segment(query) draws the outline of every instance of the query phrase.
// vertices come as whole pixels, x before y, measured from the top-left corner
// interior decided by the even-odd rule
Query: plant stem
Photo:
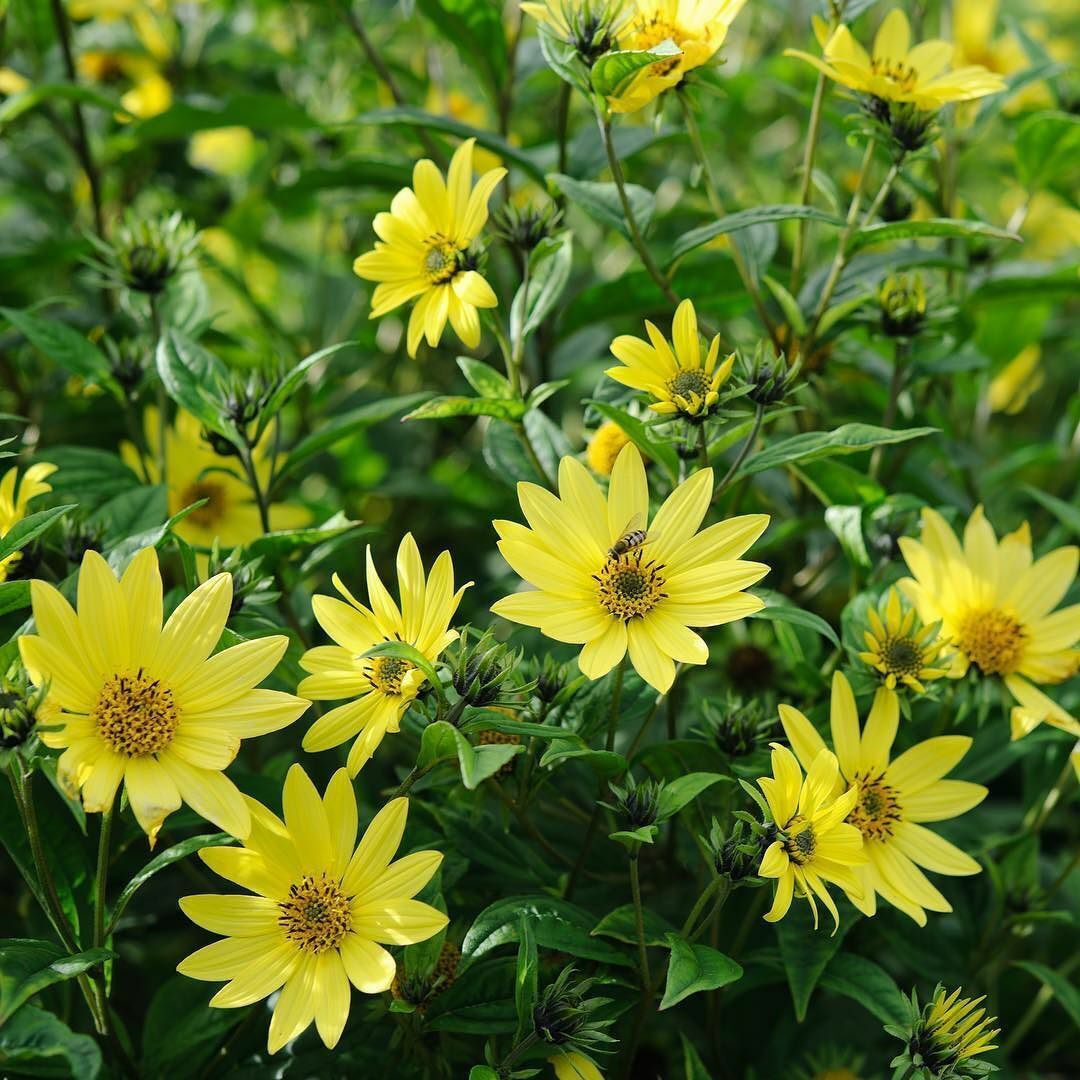
[[[629,862],[630,882],[634,908],[639,960],[639,966],[643,988],[647,993],[651,985],[651,975],[645,939],[643,906],[642,908],[638,863],[639,865],[640,844],[629,853]]]
[[[624,655],[616,668],[608,719],[605,748],[608,752],[613,750],[618,719],[619,709],[626,665],[626,656]]]
[[[415,766],[396,789],[389,796],[390,800],[406,796],[417,781],[440,764],[456,761],[456,757],[446,756],[435,760],[423,767]]]
[[[241,436],[243,443],[240,456],[243,465],[258,508],[261,526],[264,534],[271,532],[268,498],[259,480],[253,457],[253,448],[247,440],[246,434],[242,432]]]
[[[105,940],[105,928],[107,881],[113,820],[113,810],[110,806],[101,816],[98,853],[95,880],[94,903],[94,932],[93,941],[94,947],[102,947]]]
[[[529,1048],[537,1041],[538,1037],[537,1033],[533,1031],[514,1046],[496,1069],[500,1076],[505,1075],[517,1058]]]
[[[820,131],[822,108],[827,85],[827,80],[823,73],[819,73],[813,99],[807,136],[802,165],[802,175],[800,195],[800,206],[809,206],[812,183],[813,165]],[[801,280],[801,274],[805,251],[808,222],[804,218],[797,223],[797,229],[793,251],[790,291],[793,295],[797,295]]]
[[[1063,793],[1075,771],[1071,761],[1068,757],[1054,785],[1047,794],[1037,810],[1033,806],[1026,818],[1024,824],[1025,831],[1037,833],[1042,829],[1053,810],[1060,800]]]
[[[704,889],[693,906],[680,931],[680,936],[685,937],[689,934],[705,906],[723,880],[719,877],[714,877]]]
[[[704,469],[709,468],[709,462],[708,441],[705,422],[703,420],[698,426],[698,448],[699,468]]]
[[[1054,991],[1048,986],[1042,985],[1022,1017],[1012,1028],[1002,1047],[1004,1054],[1009,1055],[1021,1042],[1047,1005],[1054,996]],[[1059,975],[1065,978],[1080,964],[1080,954],[1075,954],[1057,969]]]
[[[741,447],[734,461],[723,478],[714,490],[713,500],[719,497],[731,482],[756,441],[764,418],[765,408],[762,404],[757,404],[753,424],[750,432]]]
[[[903,389],[906,375],[906,364],[910,351],[910,338],[899,338],[896,342],[892,375],[890,381],[888,401],[883,416],[882,427],[889,430],[895,420],[899,397]],[[873,451],[869,467],[869,475],[872,480],[877,478],[883,457],[883,448],[880,444]]]
[[[557,112],[558,172],[565,173],[568,160],[568,131],[572,88],[569,83],[564,82],[561,87],[558,101]],[[561,207],[565,204],[565,196],[560,192],[557,201]]]
[[[157,385],[158,436],[157,459],[159,483],[167,484],[167,435],[168,431],[167,410],[167,396],[165,386],[159,374]],[[162,325],[158,298],[157,294],[150,294],[149,303],[151,322],[151,330],[154,344],[155,356],[162,336]]]

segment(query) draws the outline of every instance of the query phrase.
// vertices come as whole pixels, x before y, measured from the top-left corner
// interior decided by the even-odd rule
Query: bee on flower
[[[866,650],[858,654],[861,660],[872,667],[881,677],[887,690],[894,691],[901,685],[919,694],[925,693],[925,683],[946,676],[948,671],[947,659],[941,655],[947,648],[947,643],[938,637],[940,624],[920,625],[914,608],[902,606],[898,590],[894,587],[889,590],[883,602],[866,610],[869,629],[863,631]]]

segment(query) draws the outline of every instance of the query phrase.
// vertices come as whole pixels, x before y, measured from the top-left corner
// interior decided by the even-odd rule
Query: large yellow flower
[[[35,686],[47,686],[63,729],[41,733],[46,746],[64,749],[56,768],[61,783],[75,796],[80,789],[86,812],[110,810],[121,780],[136,818],[153,845],[164,819],[184,802],[209,821],[241,839],[249,830],[249,814],[240,791],[222,772],[235,759],[241,740],[281,729],[296,720],[310,703],[290,694],[255,687],[273,671],[289,643],[284,635],[248,640],[211,656],[224,630],[232,598],[232,575],[220,573],[183,599],[163,627],[163,591],[156,550],[144,547],[133,559],[119,581],[99,553],[87,551],[78,578],[78,614],[58,590],[40,580],[30,583],[36,634],[19,637],[21,656]]]
[[[606,374],[617,382],[649,394],[656,400],[648,407],[666,416],[680,414],[689,418],[699,418],[707,414],[718,401],[720,389],[730,376],[735,357],[732,353],[718,366],[720,335],[714,337],[703,360],[696,313],[692,302],[688,299],[679,303],[672,325],[672,340],[670,344],[650,320],[644,322],[649,341],[628,335],[618,336],[611,344],[611,353],[626,366],[607,369]]]
[[[860,831],[844,821],[856,802],[858,793],[854,785],[843,792],[836,757],[825,748],[814,758],[804,778],[797,759],[787,747],[773,743],[771,759],[773,776],[759,779],[758,784],[766,798],[780,836],[765,850],[758,872],[761,876],[778,879],[773,905],[763,918],[773,923],[786,916],[794,895],[809,901],[816,929],[818,923],[817,896],[834,918],[834,930],[839,926],[839,915],[826,883],[836,883],[850,895],[861,891],[855,869],[866,861]]]
[[[388,656],[367,657],[363,654],[382,642],[402,642],[415,648],[433,663],[459,635],[448,626],[469,583],[454,591],[452,559],[446,550],[438,556],[427,579],[415,541],[409,533],[402,540],[397,553],[397,569],[401,607],[396,604],[381,581],[368,548],[366,559],[369,608],[359,602],[335,573],[331,580],[345,601],[318,594],[311,599],[316,620],[336,644],[307,650],[299,663],[310,675],[298,686],[298,692],[314,700],[353,699],[318,718],[304,737],[303,748],[310,752],[328,749],[357,736],[346,761],[353,777],[371,757],[387,732],[398,732],[401,718],[412,702],[426,676],[407,659]]]
[[[894,9],[883,20],[874,41],[872,56],[856,41],[845,25],[839,26],[824,45],[824,59],[796,50],[786,50],[786,54],[806,60],[831,79],[855,91],[892,102],[909,103],[922,110],[936,111],[949,102],[973,100],[1004,89],[1006,84],[1000,76],[976,64],[949,70],[954,54],[954,45],[939,39],[928,40],[912,47],[910,27],[906,14],[900,9]]]
[[[1080,552],[1076,546],[1061,547],[1034,562],[1028,523],[998,541],[980,506],[972,514],[964,530],[963,547],[941,515],[929,508],[923,509],[921,541],[901,537],[900,547],[913,577],[902,579],[898,585],[913,603],[924,622],[938,621],[955,651],[949,675],[961,679],[973,663],[983,675],[1000,675],[1019,706],[1012,711],[1012,737],[1019,738],[1044,721],[1075,735],[1080,735],[1080,723],[1031,685],[1060,683],[1080,669],[1080,604],[1054,611],[1074,581]]]
[[[419,296],[408,323],[407,344],[409,355],[414,357],[422,337],[433,347],[438,344],[448,319],[461,341],[471,349],[480,343],[480,323],[477,309],[496,307],[497,299],[489,284],[472,265],[469,249],[488,219],[488,199],[507,171],[499,166],[484,173],[473,187],[472,161],[475,139],[468,139],[455,151],[446,180],[433,162],[424,158],[414,166],[413,187],[401,189],[393,199],[390,211],[377,214],[372,225],[379,238],[373,249],[354,260],[354,273],[367,280],[379,282],[372,297],[371,318],[377,318]]]
[[[848,898],[868,916],[876,913],[876,894],[910,916],[920,925],[926,925],[925,909],[949,912],[952,907],[918,867],[949,875],[970,875],[981,871],[978,862],[921,824],[956,817],[980,803],[988,793],[985,786],[941,778],[963,758],[973,741],[969,737],[954,735],[923,740],[890,762],[890,755],[899,720],[898,698],[884,687],[878,690],[861,734],[855,699],[846,678],[839,672],[833,676],[830,723],[832,740],[840,768],[832,793],[835,797],[852,784],[858,797],[845,820],[860,831],[867,862],[855,869],[861,887]],[[808,768],[827,745],[804,714],[789,705],[780,705],[779,712],[786,736],[801,764]]]
[[[393,799],[374,817],[354,851],[359,819],[351,783],[344,768],[333,774],[322,799],[301,766],[294,764],[289,770],[283,790],[284,822],[252,798],[246,799],[252,825],[243,847],[206,848],[199,855],[212,870],[256,895],[192,895],[180,900],[181,909],[198,925],[224,937],[186,957],[176,970],[194,979],[228,982],[211,998],[210,1005],[225,1008],[248,1006],[282,988],[270,1023],[267,1048],[271,1054],[302,1033],[313,1021],[326,1047],[334,1048],[349,1017],[351,985],[364,994],[387,991],[395,978],[395,961],[383,945],[408,945],[428,939],[447,926],[446,914],[413,898],[433,877],[443,857],[436,851],[418,851],[392,862],[404,834],[408,799]]]
[[[6,471],[0,483],[0,538],[6,536],[17,523],[27,516],[28,504],[33,498],[52,490],[51,485],[45,482],[46,478],[56,471],[57,466],[40,461],[28,467],[19,482],[18,469],[14,467]],[[21,557],[21,552],[15,552],[0,561],[0,582],[6,581]]]
[[[205,438],[199,420],[181,409],[171,426],[166,427],[164,433],[165,480],[167,484],[169,515],[203,499],[208,501],[174,526],[177,535],[198,548],[210,548],[216,539],[224,548],[244,545],[263,535],[259,512],[248,483],[237,473],[238,459],[219,455]],[[158,410],[151,405],[144,414],[144,428],[151,455],[146,465],[151,482],[158,483],[162,480],[157,464],[161,435]],[[270,506],[270,525],[275,531],[299,528],[311,522],[311,514],[304,508],[281,503]],[[263,486],[269,481],[272,468],[272,447],[274,434],[272,425],[252,452],[255,469]],[[137,474],[143,467],[138,450],[128,441],[120,446],[121,457]]]
[[[648,525],[649,501],[645,470],[639,451],[631,444],[622,450],[612,471],[607,498],[582,464],[569,456],[560,461],[558,496],[532,483],[518,483],[518,495],[528,526],[501,519],[493,523],[499,535],[499,550],[516,573],[535,588],[504,597],[491,610],[509,620],[537,628],[554,640],[583,645],[578,661],[581,671],[591,679],[601,678],[627,654],[639,675],[659,691],[666,692],[674,680],[676,662],[706,664],[708,645],[688,627],[711,627],[748,616],[764,607],[761,599],[741,591],[768,573],[768,566],[739,559],[769,524],[767,515],[750,515],[715,524],[698,532],[712,498],[713,478],[711,469],[700,470],[674,490]],[[623,538],[637,532],[632,545]]]

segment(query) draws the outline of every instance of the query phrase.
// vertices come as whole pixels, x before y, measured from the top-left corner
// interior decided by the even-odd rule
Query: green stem
[[[264,534],[271,532],[268,498],[265,491],[259,480],[253,457],[253,448],[247,441],[247,435],[242,432],[240,437],[244,440],[241,448],[240,457],[258,508],[261,526]]]
[[[698,450],[699,468],[704,469],[709,468],[709,462],[708,441],[705,422],[703,420],[698,426],[698,431],[697,435],[698,443]]]
[[[651,985],[651,975],[645,939],[643,905],[642,907],[638,865],[639,861],[639,846],[629,853],[629,865],[631,889],[633,899],[640,971],[643,987],[647,992]]]
[[[501,1063],[497,1066],[496,1070],[501,1077],[506,1075],[517,1058],[534,1044],[538,1039],[537,1033],[533,1031],[514,1046]]]
[[[889,389],[887,404],[883,414],[882,427],[889,430],[895,420],[899,398],[904,386],[906,374],[906,364],[910,351],[910,339],[901,338],[896,341],[893,369]],[[869,476],[873,479],[877,479],[883,457],[883,447],[879,445],[873,451],[869,467]]]
[[[800,206],[809,206],[812,183],[813,164],[820,132],[822,108],[827,85],[827,80],[823,73],[819,73],[812,104],[806,144],[803,158],[800,197]],[[797,295],[801,280],[801,274],[805,253],[808,222],[803,219],[798,222],[793,254],[790,288],[792,294]]]
[[[113,810],[111,807],[103,812],[101,819],[97,862],[95,880],[94,903],[94,934],[93,939],[94,947],[103,947],[106,937],[105,930],[106,914],[107,880],[110,857],[110,851],[113,820]]]
[[[764,418],[765,408],[762,404],[757,404],[752,428],[732,464],[723,478],[714,490],[713,497],[714,501],[721,495],[734,478],[756,441]]]
[[[389,796],[390,800],[407,795],[415,783],[425,775],[441,764],[456,761],[456,757],[446,756],[435,760],[423,767],[415,766],[396,789]]]
[[[722,885],[711,909],[705,919],[695,928],[689,934],[688,940],[692,942],[696,940],[706,928],[712,924],[723,908],[730,894],[730,884],[726,878],[720,878]]]
[[[167,407],[167,396],[165,386],[159,375],[157,386],[158,436],[157,460],[160,484],[167,484],[167,438],[168,430]],[[162,336],[162,325],[158,298],[157,294],[150,294],[149,301],[151,328],[155,354]]]
[[[609,752],[613,750],[616,732],[623,684],[626,665],[626,656],[624,655],[617,667],[615,674],[609,711],[605,748]]]
[[[1002,1047],[1003,1052],[1007,1057],[1018,1046],[1053,997],[1055,992],[1048,986],[1042,985],[1022,1017],[1012,1028]],[[1057,970],[1064,980],[1080,963],[1080,954],[1075,954]]]
[[[1068,757],[1054,785],[1047,794],[1037,810],[1033,807],[1024,822],[1024,828],[1026,832],[1038,833],[1042,829],[1054,808],[1058,804],[1065,789],[1069,785],[1070,777],[1076,773],[1071,761]]]
[[[685,937],[690,933],[705,906],[716,891],[723,879],[715,876],[704,889],[693,906],[680,931],[680,936]]]

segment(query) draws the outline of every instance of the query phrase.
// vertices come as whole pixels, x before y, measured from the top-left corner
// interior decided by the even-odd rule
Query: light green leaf
[[[437,762],[454,758],[457,753],[457,734],[453,726],[445,721],[436,721],[426,726],[422,732],[420,749],[416,763],[417,768],[428,768]]]
[[[766,601],[766,607],[749,617],[781,622],[811,630],[826,638],[835,648],[841,648],[840,641],[832,627],[823,619],[815,614],[796,607],[784,595],[765,589],[759,588],[752,591]]]
[[[65,100],[93,106],[124,115],[129,115],[117,99],[92,88],[71,83],[39,83],[21,92],[7,97],[0,105],[0,128],[28,112],[44,102],[54,100]]]
[[[632,238],[615,183],[578,180],[560,173],[553,173],[546,178],[557,187],[574,203],[599,222],[617,230],[627,239]],[[625,191],[639,231],[644,234],[647,230],[655,209],[655,198],[653,193],[638,185],[626,184]]]
[[[182,408],[189,412],[207,428],[223,436],[235,445],[240,443],[239,434],[230,420],[226,417],[221,393],[228,380],[227,370],[220,360],[207,350],[178,331],[171,329],[165,331],[159,341],[156,356],[157,370],[169,396]]]
[[[114,953],[108,949],[98,948],[71,955],[58,944],[44,940],[14,938],[4,940],[0,949],[0,1029],[22,1005],[48,986],[77,976],[113,957]]]
[[[659,462],[667,472],[670,479],[674,480],[678,474],[678,455],[671,441],[659,437],[653,433],[653,429],[621,407],[607,402],[592,399],[587,402],[607,419],[617,424],[647,459]]]
[[[108,358],[84,334],[57,320],[44,318],[11,308],[0,308],[0,313],[33,345],[68,372],[105,387],[119,397],[124,396],[113,378]]]
[[[29,515],[16,522],[12,527],[0,540],[0,561],[20,550],[45,531],[54,523],[70,511],[77,508],[77,504],[69,504],[40,511]]]
[[[515,1003],[518,1019],[517,1039],[521,1040],[531,1031],[533,1020],[533,1013],[538,991],[538,960],[536,943],[529,920],[522,914],[518,927],[519,944],[515,982]]]
[[[522,744],[489,744],[474,747],[459,730],[453,728],[462,781],[467,790],[475,790],[484,780],[493,776],[509,761],[515,756],[524,752],[525,748]]]
[[[1080,536],[1080,509],[1073,505],[1029,485],[1024,485],[1023,490],[1055,516],[1059,522],[1071,531],[1075,536]]]
[[[646,68],[655,63],[662,62],[681,55],[681,51],[672,40],[666,39],[647,50],[612,51],[597,59],[590,72],[591,85],[595,92],[605,98],[617,96],[623,92],[641,69]]]
[[[693,944],[673,932],[666,935],[666,941],[671,951],[664,994],[659,1009],[663,1011],[677,1004],[688,996],[701,991],[714,990],[738,980],[743,974],[742,967],[724,954],[705,945]]]
[[[1080,158],[1080,116],[1059,111],[1047,110],[1027,117],[1022,121],[1015,137],[1015,148],[1020,179],[1030,191],[1043,190],[1063,179],[1067,184],[1077,178]]]
[[[943,219],[911,220],[879,223],[864,227],[853,235],[849,244],[849,253],[853,253],[866,246],[899,240],[932,237],[944,237],[966,239],[989,239],[1006,240],[1018,243],[1022,242],[1022,237],[1007,230],[983,222],[941,218]]]
[[[1040,994],[1056,998],[1076,1027],[1080,1028],[1080,991],[1070,979],[1043,964],[1031,961],[1017,961],[1013,965],[1028,972],[1043,983],[1044,989],[1040,990]]]
[[[504,27],[501,8],[487,0],[417,0],[417,7],[457,49],[465,66],[483,74],[492,90],[501,93],[508,77],[507,34]]]
[[[427,401],[407,414],[403,419],[407,421],[442,419],[463,416],[489,416],[508,421],[519,421],[526,412],[525,402],[519,399],[491,398],[456,396],[438,396]]]
[[[716,773],[702,772],[695,772],[685,774],[667,783],[663,789],[659,802],[659,818],[664,821],[677,813],[711,786],[722,781],[730,781],[731,778]]]
[[[872,564],[866,546],[862,528],[862,507],[853,505],[834,505],[826,508],[824,517],[826,524],[840,542],[842,547],[850,562],[858,567],[867,568]]]
[[[762,280],[779,304],[789,325],[796,334],[805,335],[807,328],[806,321],[796,299],[782,284],[766,274],[762,276]]]
[[[319,363],[325,359],[348,347],[355,347],[358,343],[354,341],[348,341],[335,344],[319,350],[303,359],[287,373],[268,398],[259,415],[259,421],[255,436],[256,443],[273,418],[298,390],[311,370]]]
[[[671,255],[672,263],[686,254],[720,236],[753,226],[788,220],[811,220],[837,227],[845,225],[843,219],[816,208],[792,204],[776,204],[740,211],[727,215],[719,220],[694,229],[684,234],[674,244]]]
[[[513,391],[505,376],[486,363],[467,356],[457,356],[456,362],[470,385],[480,397],[491,399],[509,399],[513,397]]]
[[[530,275],[527,287],[523,284],[518,290],[513,300],[510,315],[510,338],[515,344],[526,339],[537,330],[559,300],[569,279],[573,252],[573,234],[567,230],[554,237],[546,239],[530,256]]]

